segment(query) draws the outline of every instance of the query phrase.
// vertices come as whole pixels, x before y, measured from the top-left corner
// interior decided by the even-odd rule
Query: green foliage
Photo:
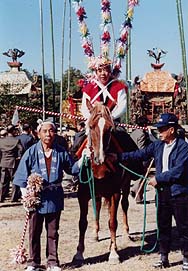
[[[83,75],[80,70],[74,68],[70,68],[70,70],[65,71],[63,78],[62,87],[62,99],[65,100],[67,99],[68,93],[69,92],[69,95],[74,95],[78,87],[77,85],[77,81],[82,78],[83,78]],[[55,112],[59,112],[60,102],[60,96],[61,82],[59,81],[55,82],[55,85],[51,78],[47,78],[47,83],[45,86],[45,102],[46,110],[51,111],[53,111],[53,89],[55,92]],[[68,79],[70,76],[70,82],[69,91],[68,90]]]
[[[4,91],[0,96],[0,113],[1,121],[3,118],[3,123],[1,122],[1,125],[6,125],[11,122],[12,117],[16,106],[21,106],[39,109],[42,110],[42,92],[38,90],[37,91],[33,91],[28,95],[7,95],[10,88],[9,83],[4,87]],[[53,82],[49,75],[45,75],[45,110],[49,111],[53,111],[53,91],[55,91],[55,112],[59,112],[60,102],[60,96],[61,82],[59,81]],[[76,91],[78,87],[77,86],[77,81],[83,77],[81,71],[74,68],[70,68],[70,71],[66,70],[63,77],[62,88],[62,96],[64,101],[67,97],[68,79],[70,77],[69,95],[73,95]],[[43,114],[19,110],[19,118],[22,122],[26,121],[33,125],[35,124],[38,118],[42,118],[42,115]],[[32,75],[28,70],[24,70],[31,81],[33,80]],[[40,80],[41,82],[41,75],[39,75]]]
[[[83,75],[80,70],[76,69],[71,67],[69,72],[68,70],[67,70],[64,75],[63,86],[64,91],[65,89],[65,93],[67,93],[68,79],[68,73],[70,73],[70,85],[69,94],[71,95],[75,94],[76,91],[78,87],[77,86],[77,81],[82,78],[83,78]]]

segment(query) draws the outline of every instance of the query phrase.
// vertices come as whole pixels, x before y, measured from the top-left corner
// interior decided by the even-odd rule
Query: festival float
[[[2,54],[6,56],[12,58],[12,61],[7,62],[8,65],[10,69],[11,70],[0,72],[0,94],[8,97],[12,96],[16,96],[20,98],[21,100],[26,101],[27,101],[29,95],[34,94],[40,93],[41,91],[41,85],[38,79],[39,79],[35,72],[33,75],[33,78],[29,78],[27,74],[24,70],[21,69],[23,63],[17,60],[23,56],[26,53],[21,50],[14,48],[15,49],[10,49]],[[2,125],[8,121],[9,121],[10,115],[12,115],[11,111],[10,113],[11,108],[7,108],[3,107],[5,112],[1,114],[1,125]]]
[[[149,56],[155,58],[156,63],[151,63],[152,71],[148,72],[144,75],[142,79],[137,76],[134,80],[134,86],[131,92],[130,99],[130,118],[134,124],[138,116],[144,115],[148,118],[151,123],[155,123],[157,119],[161,113],[171,112],[176,114],[180,120],[181,124],[186,124],[186,95],[184,79],[182,75],[177,75],[169,72],[162,69],[166,63],[160,63],[160,59],[168,53],[161,49],[155,48],[152,50],[148,50]]]
[[[22,57],[25,53],[22,51],[18,49],[14,48],[15,49],[10,49],[2,54],[12,58],[12,61],[7,63],[10,68],[10,70],[9,71],[5,71],[0,73],[0,93],[6,94],[9,95],[16,95],[29,94],[31,90],[32,83],[28,78],[25,72],[20,69],[22,65],[22,63],[18,61],[17,60],[18,57]]]

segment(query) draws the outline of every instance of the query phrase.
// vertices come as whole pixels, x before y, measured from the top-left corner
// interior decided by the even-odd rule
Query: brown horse
[[[88,175],[82,169],[82,173],[80,176],[80,183],[78,189],[78,199],[80,208],[79,231],[79,240],[77,248],[77,252],[72,261],[84,261],[84,245],[85,235],[88,223],[87,219],[88,211],[88,203],[91,198],[91,193],[92,195],[92,200],[97,204],[94,206],[96,213],[96,238],[98,238],[99,224],[99,213],[101,205],[101,198],[104,197],[108,203],[109,213],[109,222],[108,220],[111,240],[109,251],[109,263],[119,263],[119,256],[117,252],[116,236],[117,224],[117,211],[121,195],[122,183],[123,170],[118,164],[115,153],[117,153],[117,143],[114,139],[112,131],[114,126],[110,111],[106,106],[100,103],[96,103],[93,107],[88,100],[87,105],[90,111],[90,117],[87,123],[87,144],[91,151],[91,156],[88,164],[91,166],[92,173],[94,177],[94,193],[92,194],[90,187],[93,186],[88,184]],[[124,190],[122,207],[124,211],[124,219],[126,231],[128,231],[127,213],[128,205],[128,197],[130,186],[130,182],[131,178],[128,173],[126,183],[124,181]],[[83,183],[84,178],[87,180]],[[84,169],[88,172],[88,168]]]

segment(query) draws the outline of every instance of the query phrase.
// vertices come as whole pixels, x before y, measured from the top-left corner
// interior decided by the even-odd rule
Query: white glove
[[[24,205],[23,204],[24,210],[28,213],[29,212],[33,212],[37,210],[34,208],[29,208]]]
[[[22,188],[21,186],[20,191],[21,189],[22,198],[26,196],[27,192],[27,189],[26,188]]]
[[[91,156],[91,152],[89,148],[88,147],[84,149],[82,153],[83,158],[85,156],[88,158],[92,157]]]
[[[85,148],[82,152],[82,156],[81,157],[78,161],[78,167],[80,168],[83,163],[84,157],[90,158],[91,156],[91,152],[89,148]]]

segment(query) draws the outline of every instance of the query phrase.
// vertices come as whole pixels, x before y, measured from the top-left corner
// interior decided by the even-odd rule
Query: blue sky
[[[177,17],[176,0],[140,0],[140,4],[135,9],[133,21],[132,38],[132,79],[137,75],[143,76],[147,72],[152,70],[150,63],[155,61],[147,55],[147,49],[151,49],[155,47],[161,48],[169,53],[161,61],[165,62],[164,70],[168,70],[169,72],[178,73],[182,72],[182,66],[181,51]],[[0,0],[0,72],[4,71],[9,69],[6,62],[11,60],[2,54],[9,49],[17,48],[26,52],[20,60],[23,64],[23,68],[27,69],[31,72],[34,70],[41,74],[40,26],[39,7],[39,0]],[[54,27],[55,41],[56,78],[59,79],[61,72],[61,55],[62,33],[62,18],[63,14],[64,0],[53,0]],[[86,21],[94,42],[96,56],[99,52],[100,18],[100,0],[84,0],[83,3],[88,17]],[[80,42],[80,36],[78,28],[77,19],[72,7],[72,37],[71,66],[79,69],[84,73],[86,70],[86,59],[83,53]],[[44,18],[44,35],[45,57],[45,73],[52,75],[52,67],[50,25],[50,19],[49,0],[43,0]],[[112,15],[115,32],[115,37],[118,38],[121,24],[124,20],[124,15],[127,9],[127,0],[111,0]],[[185,37],[185,41],[188,41],[188,0],[182,0],[182,4],[184,19]],[[68,20],[69,6],[67,6],[65,53],[64,71],[68,66]],[[124,78],[125,72],[123,67],[121,78]],[[188,48],[187,50],[187,59],[188,57]]]

